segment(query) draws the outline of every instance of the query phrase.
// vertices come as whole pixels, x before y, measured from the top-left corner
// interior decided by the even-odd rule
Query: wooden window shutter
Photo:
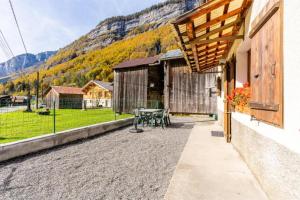
[[[250,101],[251,114],[260,120],[279,126],[283,126],[283,114],[282,79],[283,70],[282,61],[282,31],[281,14],[279,1],[270,1],[259,15],[252,25],[253,29],[250,33],[250,37],[252,37],[251,46],[251,103]]]

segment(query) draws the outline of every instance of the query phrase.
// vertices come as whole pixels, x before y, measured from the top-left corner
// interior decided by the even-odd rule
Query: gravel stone
[[[118,199],[143,200],[149,199],[154,200],[163,198],[174,170],[189,136],[194,123],[192,118],[185,117],[179,118],[180,117],[172,118],[173,125],[166,129],[145,127],[143,133],[129,133],[129,129],[132,127],[119,130],[97,137],[62,146],[30,155],[0,164],[0,199],[6,200],[15,199],[24,199],[28,200],[33,199],[49,199],[53,200],[58,199],[97,199],[114,200]]]

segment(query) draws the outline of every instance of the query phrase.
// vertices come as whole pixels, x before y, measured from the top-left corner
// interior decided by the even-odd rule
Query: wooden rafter
[[[227,47],[228,43],[229,42],[224,41],[220,41],[219,44],[214,45],[210,46],[206,49],[205,49],[198,51],[200,53],[208,51],[212,49],[214,49],[220,46],[226,45]],[[202,45],[198,46],[198,49],[204,46],[207,46],[205,45],[200,46]]]
[[[222,33],[223,30],[227,29],[236,25],[241,22],[240,20],[236,20],[236,21],[230,23],[222,26],[205,34],[198,37],[196,38],[200,40],[202,40],[200,39],[206,38],[217,33]]]
[[[234,10],[230,12],[229,12],[226,14],[219,17],[215,18],[212,20],[195,28],[195,31],[198,32],[206,28],[221,22],[231,17],[238,15],[242,10],[243,9],[239,8]]]
[[[193,71],[197,70],[198,71],[205,69],[208,67],[215,67],[211,65],[218,65],[220,58],[226,58],[229,51],[234,41],[238,39],[243,39],[244,37],[239,31],[244,21],[245,13],[253,0],[211,0],[198,8],[180,17],[173,23],[176,28],[177,26],[177,34],[182,39],[181,45],[184,46],[186,58],[190,64]],[[234,3],[232,7],[230,4]],[[211,16],[215,16],[212,19]],[[185,27],[181,26],[185,24]]]
[[[199,59],[202,57],[204,57],[211,54],[215,54],[221,51],[223,51],[227,50],[227,47],[222,47],[224,48],[213,48],[216,50],[212,51],[204,50],[200,53],[199,51]],[[202,53],[206,52],[205,53],[205,54]]]
[[[218,66],[219,62],[217,62],[215,63],[210,65],[200,68],[200,72],[203,72],[204,71],[215,67]]]
[[[187,33],[189,40],[194,40],[195,37],[194,24],[193,22],[190,22],[186,24]],[[194,61],[195,59],[195,64],[197,69],[199,69],[198,56],[197,49],[196,45],[192,45],[192,50],[194,58],[195,57]]]
[[[224,52],[220,52],[222,53],[212,54],[208,56],[202,57],[201,60],[200,58],[198,62],[200,63],[204,61],[209,59],[214,58],[221,56],[222,56],[226,53]]]
[[[202,9],[200,8],[190,13],[185,14],[175,21],[173,23],[179,24],[183,24],[192,19],[194,19],[200,16],[211,12],[211,11],[216,9],[220,7],[233,1],[234,0],[222,0],[212,5]],[[202,5],[203,7],[207,5],[205,4],[211,3],[209,2],[207,3]]]
[[[216,42],[221,41],[230,41],[238,39],[243,39],[244,37],[244,35],[235,35],[233,36],[224,36],[212,39],[207,40],[203,40],[199,41],[196,39],[194,41],[190,42],[191,45],[200,44],[207,44]]]

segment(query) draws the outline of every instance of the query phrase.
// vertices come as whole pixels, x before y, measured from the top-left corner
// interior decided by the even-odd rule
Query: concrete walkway
[[[223,129],[214,122],[210,121],[211,122],[198,122],[193,129],[184,150],[178,163],[165,196],[165,200],[263,200],[268,199],[253,175],[248,168],[239,155],[234,149],[232,145],[226,143],[224,138],[212,136],[211,131],[220,131]]]

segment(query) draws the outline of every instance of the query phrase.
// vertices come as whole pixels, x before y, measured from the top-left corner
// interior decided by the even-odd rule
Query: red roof
[[[144,65],[154,64],[155,63],[159,60],[159,56],[155,56],[153,57],[143,58],[137,59],[126,61],[122,63],[121,63],[113,68],[114,69],[128,68],[132,67],[136,67]]]
[[[82,90],[82,88],[72,87],[56,86],[52,86],[52,89],[56,91],[57,93],[62,94],[84,94]]]

